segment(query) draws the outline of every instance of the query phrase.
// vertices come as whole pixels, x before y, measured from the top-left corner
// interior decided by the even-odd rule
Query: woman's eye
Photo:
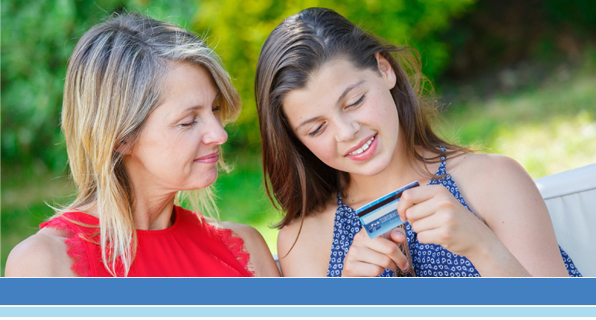
[[[359,105],[364,101],[366,94],[363,94],[356,102],[352,104],[347,107],[348,108],[354,107]]]
[[[194,119],[192,122],[188,123],[184,123],[180,124],[180,126],[185,127],[189,127],[197,123]]]
[[[313,132],[307,134],[310,135],[308,136],[314,137],[316,134],[320,132],[324,125],[325,124],[322,124],[318,126]]]

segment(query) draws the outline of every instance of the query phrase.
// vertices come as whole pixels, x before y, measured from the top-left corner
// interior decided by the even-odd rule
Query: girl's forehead
[[[320,68],[310,75],[305,87],[292,90],[286,94],[283,103],[284,109],[286,106],[321,104],[325,102],[331,102],[334,104],[348,93],[349,89],[354,88],[361,84],[366,83],[372,73],[370,70],[356,68],[350,61],[343,59],[328,61]]]

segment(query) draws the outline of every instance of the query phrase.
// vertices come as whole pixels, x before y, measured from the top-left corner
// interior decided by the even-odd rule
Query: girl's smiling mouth
[[[354,160],[361,161],[365,160],[369,158],[373,155],[376,150],[378,144],[377,139],[378,134],[373,134],[375,135],[370,136],[365,140],[361,141],[360,143],[349,150],[345,157]]]

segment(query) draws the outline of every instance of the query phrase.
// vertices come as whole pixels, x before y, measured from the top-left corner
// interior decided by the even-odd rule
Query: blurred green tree
[[[437,40],[437,34],[448,27],[452,17],[463,15],[475,0],[378,0],[356,1],[324,0],[302,0],[288,1],[266,0],[198,0],[199,9],[193,21],[196,29],[210,35],[209,42],[222,59],[234,78],[234,83],[243,98],[244,108],[240,117],[230,131],[233,137],[232,142],[245,146],[258,147],[260,143],[253,89],[254,75],[260,49],[269,34],[283,19],[308,7],[324,7],[331,8],[365,29],[398,45],[406,45],[417,49],[423,60],[423,72],[432,79],[439,75],[449,62],[448,48],[445,43]]]
[[[59,115],[61,107],[63,85],[68,59],[79,37],[88,29],[113,12],[124,10],[142,12],[156,18],[166,20],[203,33],[222,58],[243,98],[245,107],[236,126],[230,128],[232,145],[259,147],[259,138],[253,94],[254,72],[261,45],[271,31],[282,19],[307,7],[319,6],[332,8],[365,28],[396,44],[413,46],[422,54],[424,73],[432,78],[440,74],[448,62],[447,46],[436,38],[437,32],[448,27],[450,18],[462,14],[474,0],[378,0],[356,1],[323,0],[299,1],[259,0],[206,0],[202,1],[180,0],[107,0],[85,1],[80,0],[32,1],[2,0],[2,49],[1,70],[2,102],[2,171],[16,166],[27,167],[33,165],[56,172],[62,172],[66,165],[66,154],[59,128]]]
[[[1,65],[2,171],[15,166],[28,167],[32,165],[57,172],[64,170],[66,163],[66,154],[59,128],[60,111],[62,102],[62,95],[68,59],[78,39],[88,29],[99,22],[111,13],[125,10],[144,13],[151,16],[183,25],[194,15],[196,4],[185,0],[168,1],[98,0],[93,1],[67,0],[48,1],[42,0],[21,1],[15,0],[2,0]]]

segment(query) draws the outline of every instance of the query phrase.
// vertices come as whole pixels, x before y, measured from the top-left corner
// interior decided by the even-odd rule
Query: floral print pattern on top
[[[427,277],[479,277],[480,275],[474,266],[466,257],[452,253],[440,245],[434,244],[423,244],[418,242],[417,235],[408,222],[404,222],[413,266],[416,276]],[[335,215],[333,239],[327,277],[340,277],[342,274],[344,258],[353,242],[355,234],[359,232],[362,226],[354,209],[344,204],[340,194],[337,194],[338,207]],[[441,155],[441,163],[436,175],[444,177],[430,181],[427,185],[436,185],[441,184],[447,188],[461,204],[473,213],[461,195],[454,180],[446,171],[446,157]],[[577,277],[583,276],[575,266],[572,260],[563,249],[559,247],[564,262],[570,276]],[[392,270],[387,269],[378,277],[391,277],[395,276]],[[441,147],[442,152],[446,152],[445,148]]]

